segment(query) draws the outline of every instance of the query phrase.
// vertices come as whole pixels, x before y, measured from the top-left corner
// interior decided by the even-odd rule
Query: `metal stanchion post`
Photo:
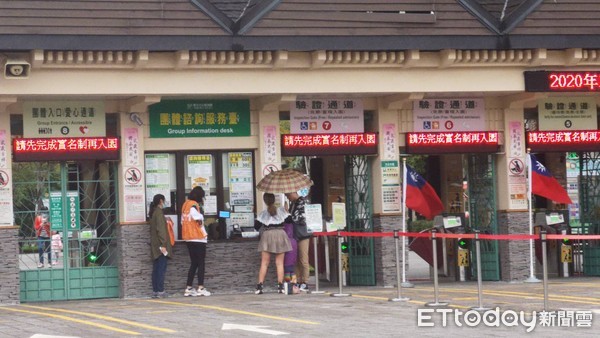
[[[571,260],[572,262],[573,254],[572,247],[571,245],[567,245],[563,243],[563,244],[560,245],[560,255],[562,263],[563,276],[561,277],[569,277],[569,262],[567,257],[563,257],[562,249],[570,247],[571,249]],[[560,234],[567,235],[567,230],[562,229]]]
[[[482,298],[482,277],[481,264],[480,245],[480,241],[479,237],[480,231],[475,229],[475,235],[476,265],[477,273],[478,295],[478,306],[471,308],[478,311],[485,311],[491,309],[483,307]]]
[[[392,298],[388,300],[391,301],[408,301],[409,299],[410,298],[403,297],[402,294],[402,290],[400,270],[400,264],[399,257],[400,255],[398,242],[399,240],[398,230],[394,230],[394,237],[395,247],[396,259],[397,281],[397,298]],[[402,258],[405,259],[405,257]]]
[[[544,301],[544,311],[547,311],[548,307],[548,285],[547,256],[547,251],[546,232],[544,229],[540,234],[541,239],[542,251],[542,257],[543,279]]]
[[[431,232],[433,263],[434,288],[434,302],[427,303],[424,305],[433,307],[440,306],[447,306],[449,302],[439,302],[438,297],[438,275],[437,252],[437,248],[436,231],[435,229]]]
[[[315,290],[309,293],[314,294],[320,294],[325,292],[323,291],[319,291],[319,273],[318,252],[318,238],[320,238],[316,236],[314,237],[313,238],[314,258],[315,266]]]
[[[349,296],[352,294],[344,293],[343,294],[342,286],[343,282],[343,278],[342,273],[343,275],[342,266],[342,256],[341,247],[342,237],[339,230],[338,230],[337,235],[338,259],[338,275],[339,293],[335,293],[331,294],[331,296],[336,297],[344,297]]]

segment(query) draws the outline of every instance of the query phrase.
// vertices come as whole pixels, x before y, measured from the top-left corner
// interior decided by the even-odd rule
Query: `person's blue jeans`
[[[167,257],[161,254],[158,258],[154,260],[153,265],[152,278],[152,282],[153,292],[157,293],[160,292],[164,292],[164,282],[167,266]]]
[[[48,253],[48,264],[52,264],[51,256],[50,243],[50,238],[46,237],[42,237],[40,236],[37,241],[38,247],[39,263],[43,264],[44,262],[44,253]]]

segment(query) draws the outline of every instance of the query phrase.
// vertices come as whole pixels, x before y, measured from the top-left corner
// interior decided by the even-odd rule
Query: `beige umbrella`
[[[294,169],[283,169],[285,170],[273,171],[271,172],[262,179],[256,186],[258,190],[268,193],[287,193],[296,192],[301,189],[312,186],[313,184],[312,180],[304,174]]]

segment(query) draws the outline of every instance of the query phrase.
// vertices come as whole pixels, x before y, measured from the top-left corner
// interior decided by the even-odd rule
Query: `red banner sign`
[[[498,151],[499,143],[499,133],[494,131],[487,131],[483,132],[427,132],[407,133],[406,140],[407,153],[424,153],[428,154],[445,153],[471,153],[494,152]]]
[[[14,161],[58,160],[96,159],[101,160],[118,160],[120,147],[119,139],[115,137],[103,137],[75,138],[66,137],[62,138],[17,138],[13,140],[13,155]]]
[[[377,154],[377,133],[341,133],[339,134],[290,134],[282,135],[282,144],[281,148],[282,156],[325,155],[360,155]]]
[[[534,151],[597,151],[600,147],[600,131],[596,130],[585,130],[581,131],[543,131],[527,132],[527,147]]]

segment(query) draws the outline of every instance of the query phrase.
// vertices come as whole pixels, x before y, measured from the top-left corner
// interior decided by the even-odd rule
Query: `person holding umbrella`
[[[277,273],[278,289],[278,293],[283,293],[284,263],[284,257],[285,253],[292,250],[290,242],[284,230],[284,224],[286,220],[290,221],[288,213],[281,207],[275,207],[275,195],[271,193],[265,193],[262,198],[268,208],[262,211],[257,217],[255,221],[255,228],[261,232],[258,250],[261,254],[261,262],[255,294],[262,294],[264,281],[268,268],[272,254],[275,254],[275,260]]]
[[[309,272],[308,261],[308,247],[310,235],[308,233],[305,218],[304,206],[305,202],[303,198],[296,193],[299,190],[310,186],[314,184],[307,176],[298,171],[291,169],[283,169],[285,170],[273,171],[266,175],[257,185],[257,189],[269,194],[280,193],[285,193],[288,198],[291,202],[290,209],[290,216],[287,220],[292,222],[294,226],[294,235],[298,241],[298,260],[303,268],[301,270],[302,274],[298,274],[298,269],[296,269],[296,273],[304,287],[304,291],[309,291],[305,284],[308,279]],[[257,294],[262,293],[262,287],[261,283],[264,282],[264,274],[261,280],[261,275],[259,272],[259,285],[257,285]],[[284,256],[282,253],[281,260],[282,275],[280,277],[278,272],[278,282],[283,281],[283,260]],[[264,196],[266,205],[270,206],[265,197]],[[282,232],[285,236],[283,229]]]

